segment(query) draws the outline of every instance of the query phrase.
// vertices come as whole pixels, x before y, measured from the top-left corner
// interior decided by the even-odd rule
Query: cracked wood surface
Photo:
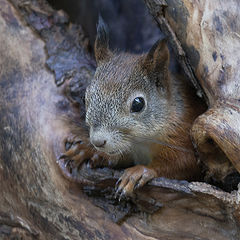
[[[145,0],[146,4],[160,27],[168,37],[173,48],[178,53],[179,59],[186,73],[199,91],[200,95],[204,96],[209,106],[208,111],[200,116],[194,123],[192,131],[192,135],[199,152],[200,157],[208,169],[207,177],[221,182],[230,172],[236,171],[240,172],[240,110],[239,106],[240,92],[240,58],[239,54],[240,48],[240,40],[239,36],[240,30],[240,16],[239,12],[240,8],[239,1],[235,0],[226,1],[220,0],[212,0],[194,1],[183,0],[179,1],[175,0]],[[233,166],[229,165],[229,159]]]
[[[64,83],[58,87],[54,82],[59,80],[68,81],[70,91],[84,91],[84,87],[87,83],[81,81],[90,79],[94,70],[92,60],[84,51],[84,41],[75,41],[77,33],[82,32],[68,22],[63,13],[54,11],[43,1],[14,1],[0,0],[0,112],[0,180],[1,184],[0,207],[0,238],[5,239],[17,238],[28,239],[160,239],[169,239],[173,240],[186,239],[239,239],[239,212],[236,205],[237,193],[227,193],[219,191],[204,183],[190,183],[164,179],[158,179],[154,180],[142,189],[137,191],[135,197],[129,201],[123,201],[119,202],[113,198],[114,184],[120,173],[109,169],[101,169],[93,170],[84,165],[78,175],[93,181],[91,185],[81,185],[68,181],[62,174],[56,163],[57,155],[63,151],[63,139],[71,130],[69,117],[78,116],[80,125],[83,118],[83,109],[76,111],[72,104],[81,104],[81,99],[75,99],[72,103],[65,95]],[[55,66],[51,70],[59,74],[56,79],[46,66],[46,61],[50,66]],[[68,74],[57,70],[64,66]],[[82,62],[81,68],[76,67],[77,61]],[[71,52],[72,48],[79,50]],[[80,83],[75,79],[80,77]]]

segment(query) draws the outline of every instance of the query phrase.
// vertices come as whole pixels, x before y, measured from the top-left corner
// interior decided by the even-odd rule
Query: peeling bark
[[[239,228],[240,219],[238,206],[239,198],[237,192],[227,193],[204,183],[191,183],[165,179],[155,179],[143,188],[137,191],[135,196],[129,200],[124,199],[120,202],[114,198],[114,183],[121,173],[116,170],[106,169],[89,169],[85,163],[76,176],[81,184],[77,182],[71,182],[63,176],[61,170],[56,162],[57,157],[64,149],[63,143],[65,136],[72,132],[72,127],[76,124],[81,126],[83,139],[86,132],[83,122],[84,114],[83,96],[87,83],[94,71],[94,62],[86,51],[86,40],[81,28],[69,23],[67,17],[61,11],[57,12],[53,10],[43,1],[14,1],[0,0],[0,146],[0,180],[1,184],[0,207],[0,238],[5,239],[21,238],[26,239],[167,239],[175,240],[184,239],[239,239],[240,235]],[[83,179],[87,179],[89,184],[84,184]]]
[[[225,177],[235,169],[240,173],[240,123],[239,119],[240,115],[239,103],[240,93],[240,85],[239,81],[240,73],[240,62],[239,58],[240,44],[239,32],[240,34],[239,14],[240,6],[238,0],[225,1],[219,0],[210,1],[206,0],[202,1],[146,0],[145,1],[150,11],[162,29],[168,36],[173,47],[178,54],[183,67],[194,84],[205,98],[208,103],[209,107],[208,111],[199,117],[195,122],[193,126],[192,133],[193,138],[198,148],[201,159],[206,165],[208,169],[208,177],[219,181],[223,181]],[[228,164],[229,159],[235,168]],[[221,151],[216,151],[217,147]]]

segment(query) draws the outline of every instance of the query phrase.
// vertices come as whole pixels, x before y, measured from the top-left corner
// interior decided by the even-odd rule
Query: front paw
[[[132,167],[125,170],[123,174],[119,179],[116,184],[117,191],[116,192],[116,198],[119,194],[120,195],[119,199],[121,199],[123,196],[128,197],[126,196],[131,196],[133,193],[134,189],[139,188],[146,184],[149,181],[155,177],[157,177],[157,174],[155,170],[142,165],[138,165],[133,167]]]
[[[88,161],[88,165],[92,168],[100,167],[104,166],[108,166],[108,162],[109,158],[104,154],[100,152],[97,152],[94,148],[88,141],[74,135],[70,135],[64,140],[65,148],[66,152],[65,152],[59,156],[57,162],[65,176],[70,179],[73,180],[76,178],[81,167],[84,162]]]
[[[65,148],[66,152],[65,152],[58,157],[58,161],[57,161],[64,173],[66,175],[69,177],[73,177],[73,172],[79,170],[79,169],[84,161],[88,160],[94,155],[94,151],[93,148],[89,142],[85,142],[80,138],[76,136],[72,135],[69,135],[65,140]]]

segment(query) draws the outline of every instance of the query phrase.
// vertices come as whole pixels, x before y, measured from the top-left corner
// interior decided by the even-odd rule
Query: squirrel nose
[[[94,139],[93,138],[92,143],[95,147],[99,147],[100,148],[104,147],[104,145],[105,145],[107,141],[103,139]]]

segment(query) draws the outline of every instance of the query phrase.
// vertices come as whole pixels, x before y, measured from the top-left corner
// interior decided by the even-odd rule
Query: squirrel
[[[193,180],[198,178],[201,172],[197,162],[190,134],[191,127],[197,116],[203,112],[202,104],[183,76],[173,73],[170,69],[170,53],[166,40],[160,40],[156,42],[147,54],[116,53],[110,50],[108,28],[100,16],[97,28],[97,34],[94,47],[97,66],[94,78],[86,90],[85,96],[86,110],[86,123],[89,127],[89,140],[96,150],[88,152],[88,156],[84,155],[85,159],[92,157],[93,165],[98,165],[98,156],[93,152],[98,152],[105,160],[104,165],[110,167],[120,166],[126,168],[123,174],[117,182],[117,192],[126,195],[132,194],[135,189],[142,186],[155,177],[164,177],[178,179]],[[70,150],[63,155],[76,160],[82,159],[77,150],[76,154]]]

